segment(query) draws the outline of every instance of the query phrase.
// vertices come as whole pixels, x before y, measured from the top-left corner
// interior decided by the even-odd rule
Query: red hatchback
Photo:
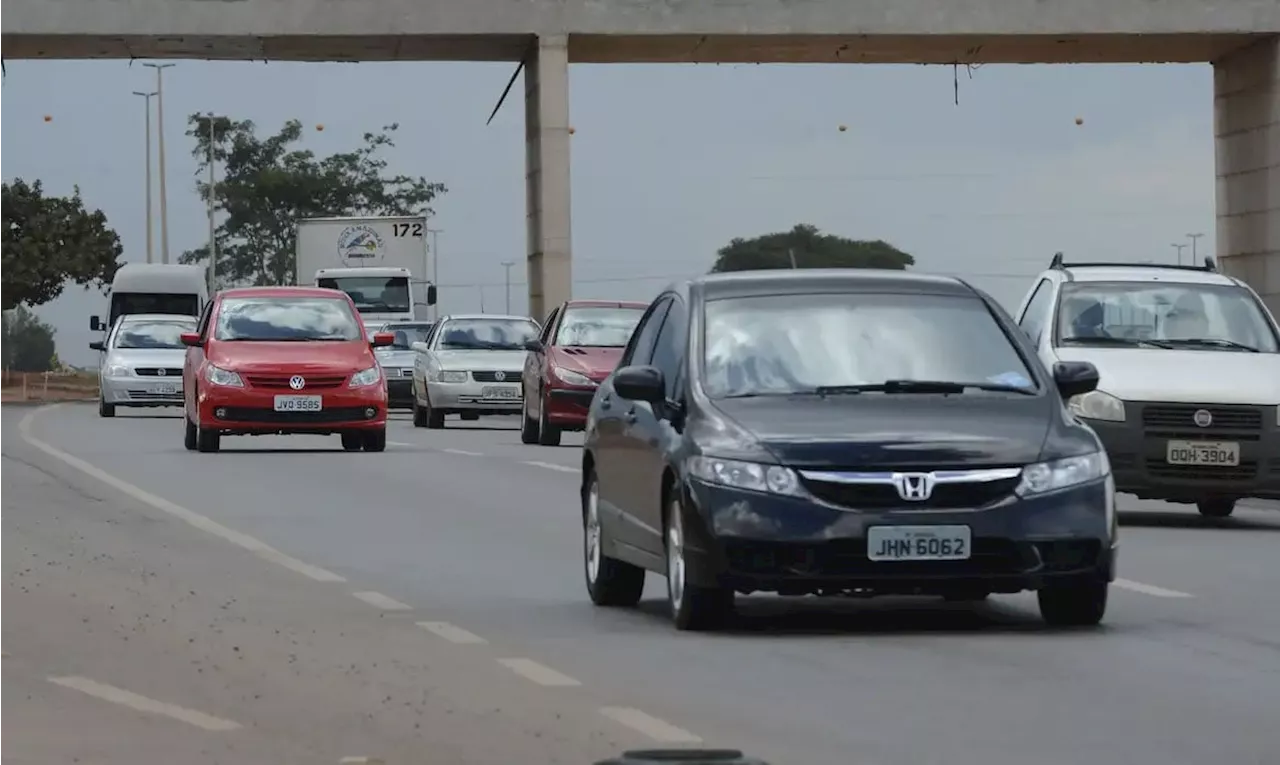
[[[261,287],[224,290],[207,305],[194,332],[181,335],[188,348],[184,368],[185,448],[202,452],[218,452],[222,435],[313,434],[340,434],[344,450],[384,451],[386,445],[387,385],[371,347],[391,344],[392,334],[377,334],[369,341],[351,298],[341,291],[307,287]]]
[[[613,372],[634,329],[647,307],[646,303],[588,300],[577,300],[564,303],[549,315],[538,340],[530,342],[523,377],[523,413],[522,442],[528,444],[559,445],[562,430],[584,430],[589,407],[598,385]]]

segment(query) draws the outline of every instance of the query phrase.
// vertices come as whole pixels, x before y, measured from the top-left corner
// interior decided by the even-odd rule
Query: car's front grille
[[[1164,479],[1231,482],[1229,481],[1251,480],[1257,478],[1259,465],[1256,461],[1243,461],[1237,466],[1199,465],[1171,465],[1161,458],[1148,458],[1146,462],[1147,473],[1153,478]]]
[[[280,389],[291,389],[290,380],[294,375],[247,375],[246,380],[250,386],[257,388]],[[326,389],[340,387],[346,380],[346,376],[323,375],[319,376],[299,375],[304,379],[304,386],[298,390]]]
[[[1210,430],[1259,431],[1263,426],[1263,411],[1260,407],[1184,404],[1146,404],[1142,410],[1142,422],[1145,427],[1160,430],[1186,431],[1192,433]],[[1212,422],[1203,428],[1195,423],[1195,413],[1202,410],[1211,414]]]
[[[809,492],[819,499],[832,504],[857,510],[866,509],[880,509],[900,507],[906,509],[956,509],[979,508],[996,502],[1010,495],[1017,485],[1020,479],[1016,477],[994,481],[961,483],[940,483],[935,485],[929,499],[921,501],[909,501],[902,499],[895,486],[882,484],[856,484],[831,482],[802,478],[802,482]]]
[[[183,373],[183,368],[174,368],[168,367],[164,368],[141,367],[134,370],[137,375],[142,376],[160,376],[181,377]],[[163,369],[163,374],[161,373],[160,369]]]
[[[130,398],[145,400],[172,401],[183,402],[183,394],[181,390],[171,393],[161,393],[144,389],[128,389],[127,392]]]
[[[472,371],[471,375],[474,380],[478,382],[498,382],[513,383],[520,382],[522,376],[520,372],[508,371]],[[501,380],[498,376],[501,375]]]
[[[340,407],[308,412],[293,411],[287,412],[279,412],[269,409],[242,407],[225,407],[225,416],[219,418],[225,421],[252,423],[277,424],[322,424],[338,422],[348,422],[368,419],[365,407]]]
[[[864,539],[835,540],[821,544],[728,541],[724,547],[732,572],[749,575],[767,576],[875,578],[881,576],[899,577],[970,576],[1014,574],[1035,568],[1040,564],[1035,551],[1007,540],[976,537],[972,541],[972,556],[966,560],[944,561],[872,561],[867,555],[867,545]]]

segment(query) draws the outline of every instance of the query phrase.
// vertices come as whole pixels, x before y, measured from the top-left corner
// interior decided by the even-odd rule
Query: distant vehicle
[[[1221,518],[1231,515],[1239,498],[1280,499],[1280,328],[1258,295],[1244,281],[1219,273],[1209,258],[1202,267],[1065,262],[1059,254],[1037,279],[1019,309],[1018,320],[1044,362],[1088,361],[1100,369],[1101,388],[1070,400],[1071,409],[1097,432],[1108,450],[1118,490],[1144,498],[1194,504],[1206,517]]]
[[[195,331],[181,335],[188,348],[184,366],[185,448],[202,452],[217,452],[223,435],[310,434],[340,434],[344,450],[384,451],[386,444],[387,392],[382,372],[371,347],[391,344],[392,336],[383,333],[367,338],[350,298],[333,290],[303,287],[254,287],[221,291],[205,310]]]
[[[583,300],[571,300],[556,308],[544,323],[541,335],[527,346],[530,352],[523,371],[522,442],[528,444],[559,445],[562,430],[580,431],[585,427],[588,409],[598,386],[615,368],[636,324],[647,307],[647,303]]]
[[[103,353],[99,374],[99,416],[114,417],[117,406],[136,407],[181,406],[183,401],[183,364],[186,350],[180,337],[183,333],[195,331],[196,317],[159,314],[125,314],[118,318],[104,341],[90,342],[90,348]]]
[[[387,381],[390,406],[394,408],[404,408],[411,407],[413,399],[412,384],[415,353],[412,347],[413,343],[427,341],[433,322],[395,322],[378,325],[371,328],[371,333],[391,333],[394,339],[391,345],[379,348],[375,352]]]
[[[1104,617],[1116,553],[1115,498],[1106,455],[1095,432],[1069,415],[1063,401],[1094,389],[1098,372],[1087,362],[1064,362],[1047,371],[1010,317],[993,299],[958,279],[897,271],[813,270],[713,274],[666,290],[648,307],[614,372],[602,385],[591,406],[583,453],[582,515],[585,578],[590,597],[598,605],[633,606],[641,598],[646,570],[666,574],[670,615],[678,629],[714,629],[731,614],[736,592],[834,595],[929,594],[962,600],[1036,589],[1043,619],[1056,625],[1095,625]]]
[[[443,428],[445,415],[458,414],[465,419],[476,419],[482,414],[519,414],[522,403],[521,380],[528,341],[538,337],[539,325],[529,317],[483,314],[443,316],[432,330],[429,341],[413,343],[416,355],[413,379],[413,422],[416,427]]]
[[[90,330],[105,331],[114,327],[119,316],[131,314],[159,314],[199,316],[209,299],[206,269],[192,265],[128,263],[118,269],[111,284],[109,315],[105,322],[97,315],[90,317]]]

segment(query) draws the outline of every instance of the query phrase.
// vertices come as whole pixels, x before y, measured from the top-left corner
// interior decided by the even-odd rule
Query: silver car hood
[[[378,361],[383,367],[390,368],[405,368],[414,367],[416,353],[411,350],[384,350],[380,349],[374,352]]]
[[[184,366],[186,350],[182,349],[112,349],[107,355],[104,363],[121,365],[133,368],[148,368],[157,367],[179,369]]]
[[[448,370],[486,370],[522,373],[527,353],[523,350],[437,350],[435,354],[442,368]]]

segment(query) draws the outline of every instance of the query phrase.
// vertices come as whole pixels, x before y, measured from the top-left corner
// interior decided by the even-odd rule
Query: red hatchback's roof
[[[339,290],[308,286],[265,286],[261,287],[245,287],[231,288],[221,291],[222,297],[262,297],[267,298],[280,297],[331,297],[344,294]]]
[[[600,300],[585,299],[583,300],[571,300],[566,302],[565,308],[580,307],[607,307],[644,309],[648,307],[649,303],[645,302]]]

